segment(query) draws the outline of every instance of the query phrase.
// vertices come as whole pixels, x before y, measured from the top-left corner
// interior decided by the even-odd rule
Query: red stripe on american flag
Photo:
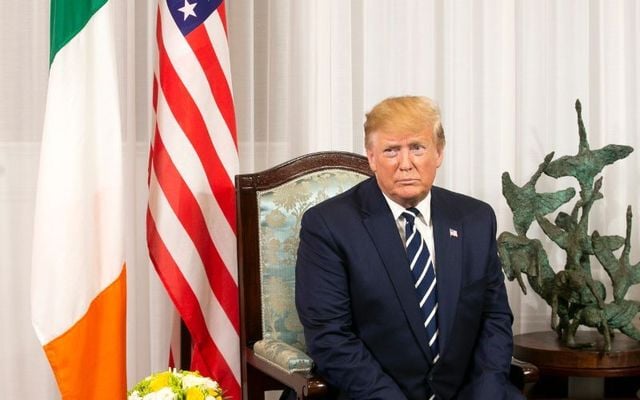
[[[220,16],[220,18],[224,27],[225,32],[228,32],[226,20],[226,9],[223,1],[219,6],[217,10]]]
[[[147,216],[147,240],[151,259],[158,274],[193,338],[192,368],[196,367],[201,373],[218,381],[229,398],[241,399],[238,297],[235,245],[236,222],[233,177],[238,168],[236,129],[230,82],[225,72],[228,51],[226,37],[222,36],[218,20],[216,34],[211,36],[201,33],[204,29],[201,25],[191,40],[198,42],[197,52],[184,37],[169,12],[166,0],[159,0],[156,33],[158,58],[153,95],[154,108],[158,116],[151,145],[149,171],[149,206]],[[210,18],[220,18],[226,30],[222,3]],[[218,54],[224,59],[222,66],[217,58]]]
[[[169,252],[157,230],[152,216],[148,210],[147,215],[147,240],[153,247],[153,251],[150,251],[152,261],[158,274],[163,282],[169,282],[173,283],[168,289],[168,293],[175,304],[180,314],[192,333],[193,344],[204,356],[203,360],[217,360],[213,363],[198,362],[199,372],[218,381],[222,388],[235,398],[239,398],[240,387],[227,363],[208,333],[206,323],[198,302],[188,283],[184,278],[179,267]]]
[[[204,265],[209,283],[216,297],[222,306],[237,332],[239,332],[239,323],[237,295],[237,286],[217,250],[209,234],[204,217],[196,199],[184,180],[177,170],[165,148],[160,134],[156,134],[154,142],[153,168],[156,172],[157,178],[164,194],[173,209],[174,213],[178,218],[194,244]]]
[[[169,58],[165,48],[161,30],[161,21],[159,17],[158,21],[157,32],[159,71],[159,78],[160,86],[166,98],[170,108],[176,120],[196,151],[203,166],[211,188],[218,203],[234,232],[236,228],[235,213],[235,197],[229,195],[227,188],[233,188],[233,184],[229,178],[225,168],[216,152],[202,115],[202,111],[198,108],[189,92],[182,82]]]

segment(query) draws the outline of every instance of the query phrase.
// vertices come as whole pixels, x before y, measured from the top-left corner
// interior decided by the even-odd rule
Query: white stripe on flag
[[[231,81],[229,53],[227,38],[220,16],[216,13],[214,18],[207,19],[204,24],[217,56],[230,88],[231,88]]]

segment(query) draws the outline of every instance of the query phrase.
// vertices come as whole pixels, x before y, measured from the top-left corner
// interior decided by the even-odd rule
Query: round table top
[[[561,345],[556,333],[552,331],[545,331],[514,335],[514,357],[531,363],[539,367],[542,373],[553,375],[593,377],[611,377],[640,375],[640,342],[634,340],[621,333],[616,333],[612,341],[612,348],[610,352],[604,352],[604,337],[595,331],[579,331],[576,335],[576,343],[594,343],[594,347],[579,349],[574,349]]]

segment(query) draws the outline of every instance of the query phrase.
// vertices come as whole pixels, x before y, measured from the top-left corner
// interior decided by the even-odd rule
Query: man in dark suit
[[[523,399],[508,379],[512,350],[512,319],[496,249],[496,221],[494,212],[488,204],[432,185],[444,154],[445,139],[438,108],[431,100],[423,97],[399,97],[386,99],[371,110],[364,125],[366,153],[374,176],[351,189],[308,210],[303,217],[296,271],[296,304],[304,330],[308,351],[316,363],[317,372],[338,390],[340,399],[424,400],[429,399]]]

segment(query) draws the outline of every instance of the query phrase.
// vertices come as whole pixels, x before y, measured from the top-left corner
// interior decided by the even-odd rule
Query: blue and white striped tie
[[[407,254],[415,284],[416,291],[423,317],[423,322],[427,333],[428,343],[433,356],[434,363],[438,361],[439,357],[437,314],[438,305],[437,300],[437,290],[435,270],[433,261],[425,241],[415,225],[415,218],[421,213],[415,208],[408,208],[401,214],[405,219],[405,238]]]

